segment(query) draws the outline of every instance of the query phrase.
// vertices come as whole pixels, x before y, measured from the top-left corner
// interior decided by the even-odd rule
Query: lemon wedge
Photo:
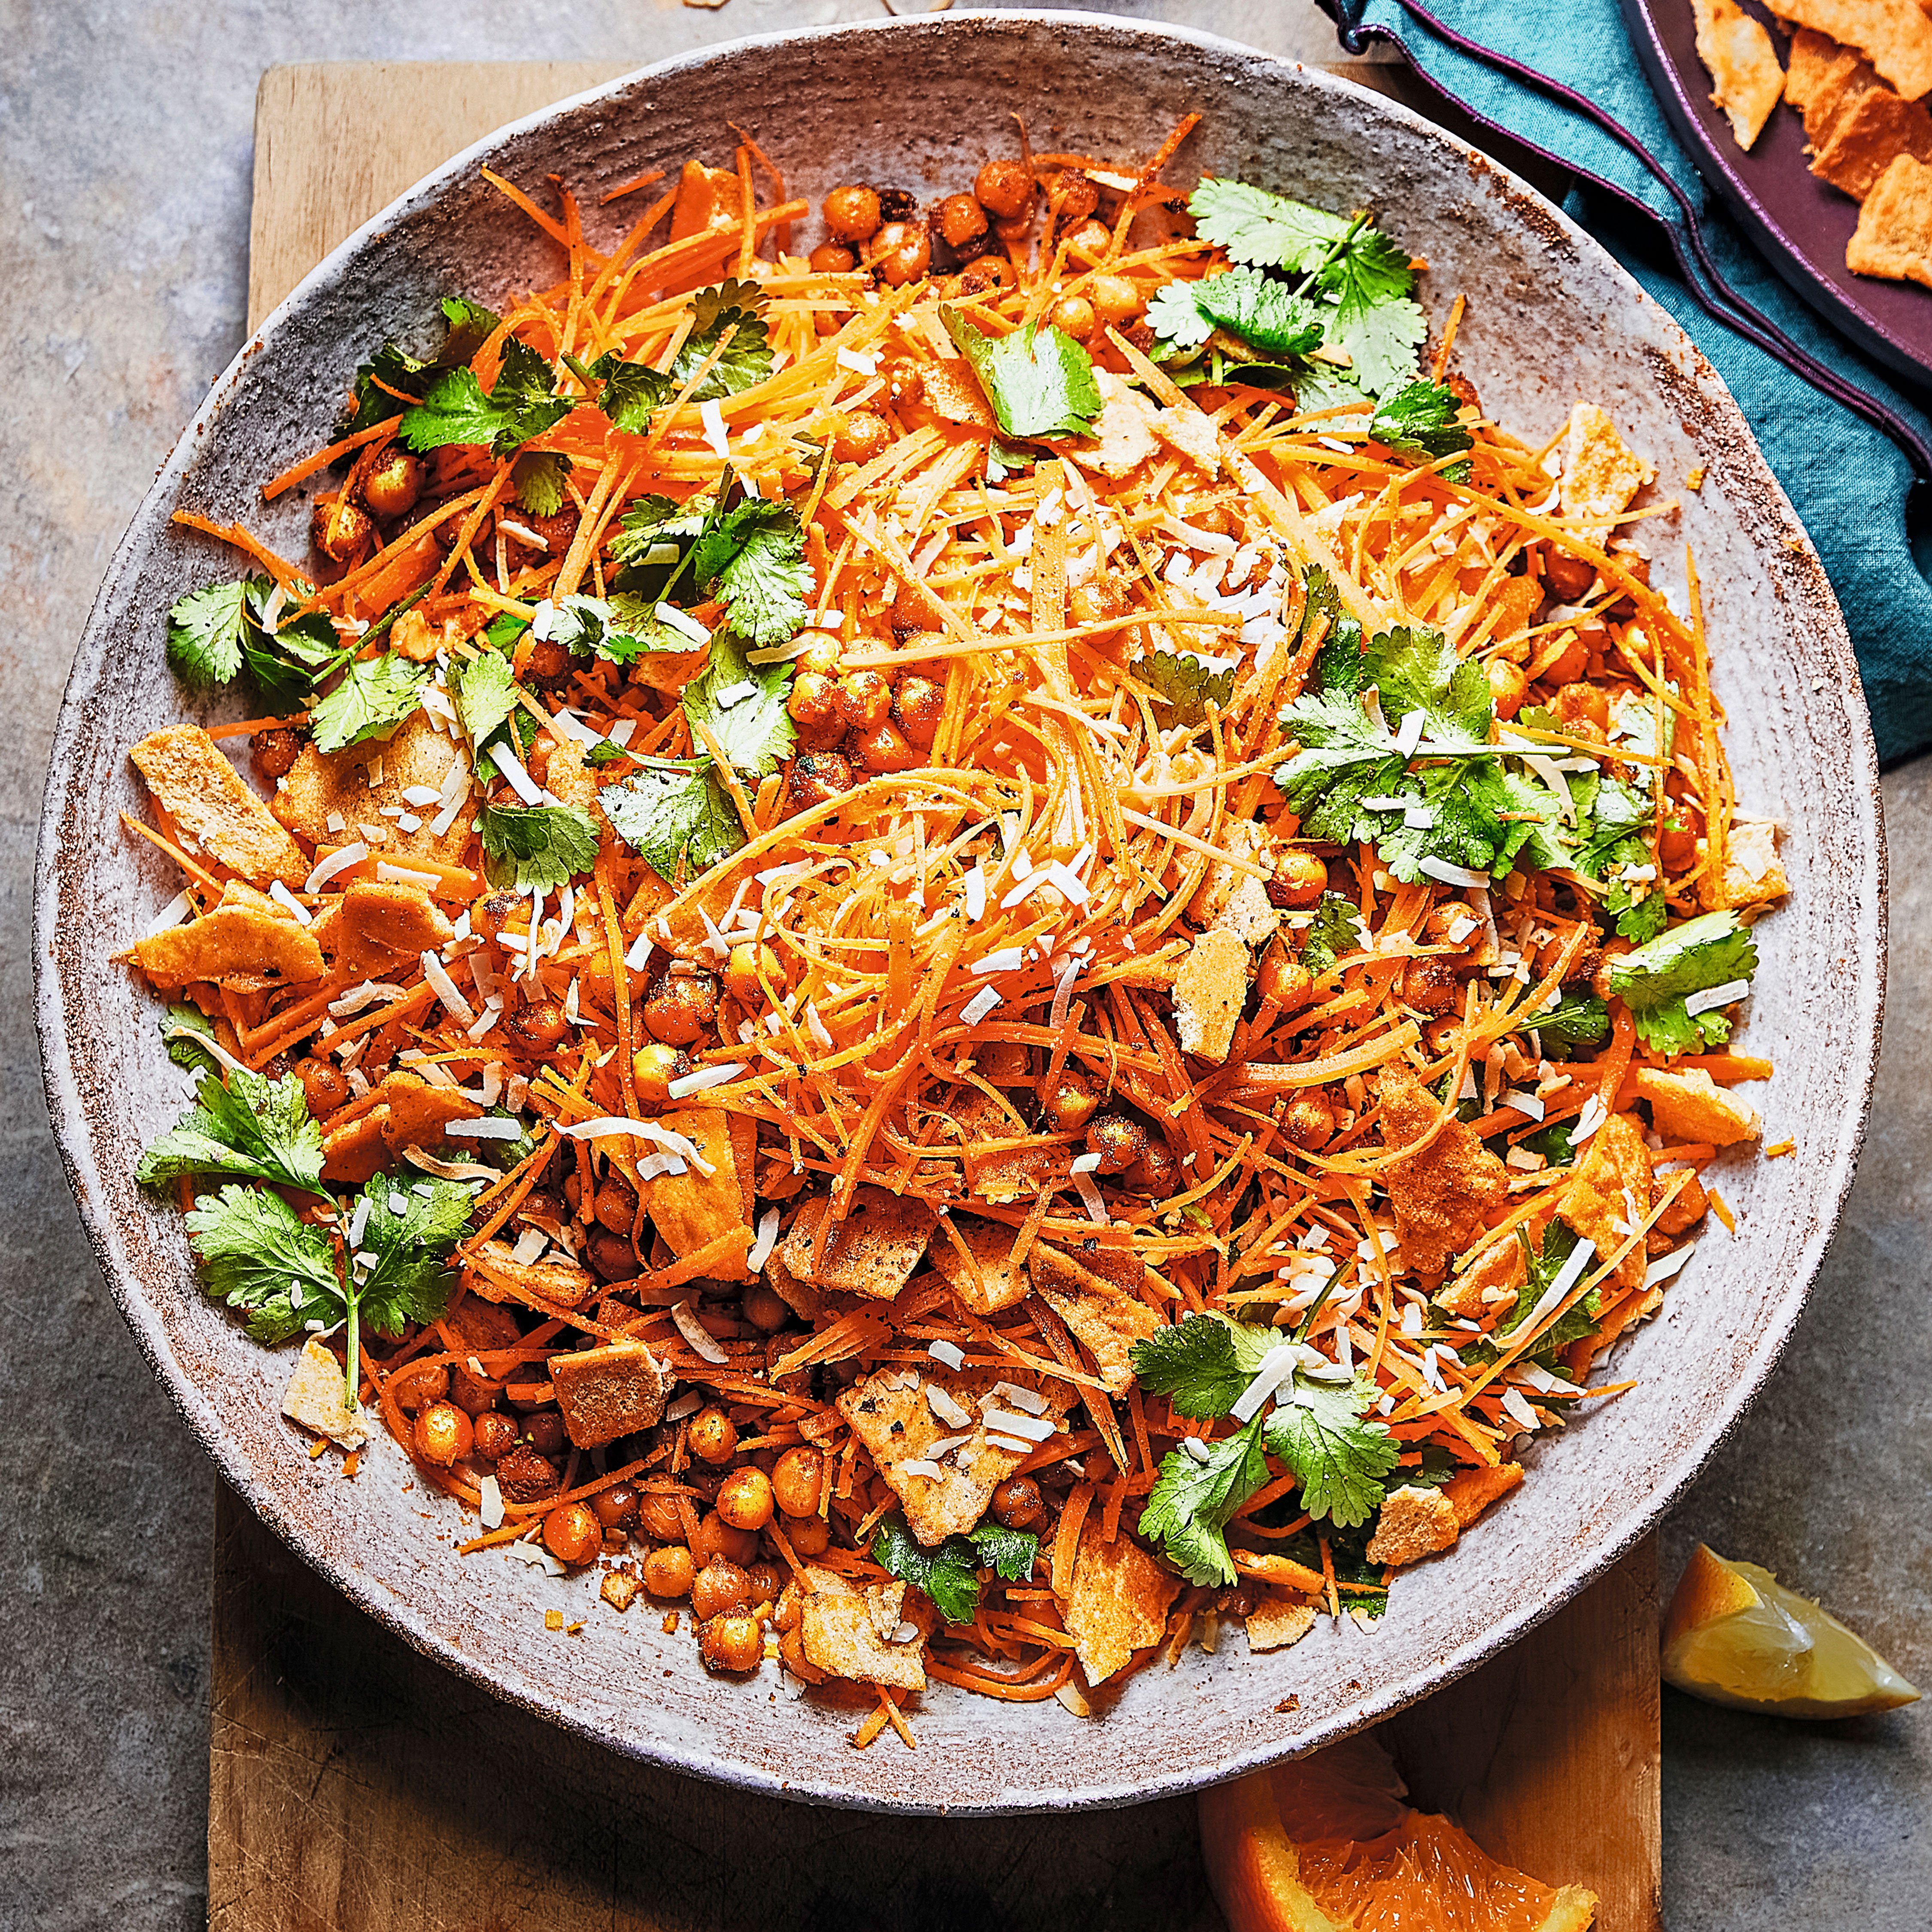
[[[1714,1703],[1798,1718],[1837,1718],[1894,1708],[1917,1700],[1919,1691],[1852,1630],[1815,1604],[1788,1589],[1761,1566],[1724,1559],[1700,1544],[1695,1550],[1677,1586],[1665,1621],[1662,1664],[1663,1678],[1682,1690]]]

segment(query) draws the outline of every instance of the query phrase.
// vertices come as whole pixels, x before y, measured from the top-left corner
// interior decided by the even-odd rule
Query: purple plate
[[[1640,58],[1667,118],[1708,184],[1724,200],[1790,286],[1823,316],[1889,367],[1916,383],[1932,380],[1932,291],[1916,284],[1853,275],[1845,266],[1845,250],[1858,223],[1858,204],[1808,171],[1802,123],[1796,110],[1780,104],[1748,154],[1738,148],[1724,113],[1711,103],[1712,79],[1697,56],[1690,0],[1621,0],[1623,14]],[[1784,32],[1758,0],[1742,0],[1745,9],[1771,29],[1774,46],[1786,44]]]

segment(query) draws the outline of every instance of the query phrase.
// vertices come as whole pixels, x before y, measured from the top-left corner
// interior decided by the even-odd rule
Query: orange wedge
[[[1796,1718],[1837,1718],[1894,1708],[1918,1700],[1917,1689],[1861,1638],[1814,1602],[1781,1586],[1771,1572],[1757,1565],[1722,1558],[1700,1544],[1694,1550],[1673,1595],[1664,1626],[1662,1673],[1666,1682],[1709,1702]]]
[[[1373,1738],[1364,1735],[1299,1760],[1202,1792],[1198,1804],[1204,1855],[1211,1886],[1232,1932],[1584,1932],[1594,1922],[1596,1898],[1576,1886],[1555,1889],[1492,1859],[1450,1820],[1411,1808],[1391,1760]]]

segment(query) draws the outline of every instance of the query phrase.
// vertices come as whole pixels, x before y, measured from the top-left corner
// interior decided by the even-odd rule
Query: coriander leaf
[[[599,843],[596,824],[586,812],[568,806],[484,806],[481,808],[477,822],[493,884],[550,889],[590,871],[596,862]]]
[[[1183,347],[1205,344],[1215,327],[1221,328],[1254,350],[1282,358],[1304,358],[1322,344],[1324,331],[1323,311],[1295,293],[1287,284],[1252,268],[1241,268],[1196,280],[1168,285],[1148,313],[1156,333]],[[1297,373],[1283,364],[1281,374],[1292,382]],[[1246,368],[1236,365],[1242,380],[1248,380]]]
[[[1317,904],[1314,918],[1303,941],[1300,962],[1312,976],[1318,977],[1331,969],[1340,956],[1364,950],[1366,940],[1358,908],[1344,896],[1325,891]]]
[[[1327,346],[1344,350],[1351,358],[1352,380],[1378,398],[1414,382],[1418,372],[1417,348],[1426,334],[1426,325],[1419,305],[1410,296],[1414,280],[1407,254],[1373,228],[1365,228],[1321,272],[1318,285],[1336,304],[1328,332]]]
[[[586,748],[586,763],[593,768],[600,768],[622,761],[632,755],[626,748],[605,738]]]
[[[598,803],[617,833],[668,884],[677,886],[694,880],[746,842],[736,809],[707,758],[686,761],[644,758],[637,775],[602,789]]]
[[[527,621],[511,611],[500,612],[481,634],[487,647],[500,653],[508,653],[530,626]]]
[[[1156,693],[1157,703],[1172,715],[1162,722],[1190,726],[1204,724],[1210,702],[1224,712],[1232,702],[1238,658],[1220,658],[1191,652],[1173,652],[1159,649],[1143,656],[1132,666],[1135,674]]]
[[[1139,1521],[1143,1534],[1159,1540],[1166,1555],[1192,1582],[1211,1587],[1234,1583],[1238,1580],[1224,1535],[1225,1525],[1268,1478],[1262,1441],[1264,1417],[1258,1414],[1234,1435],[1207,1446],[1206,1460],[1199,1460],[1184,1447],[1166,1456]]]
[[[1749,980],[1758,964],[1754,940],[1733,911],[1725,910],[1700,915],[1660,934],[1609,964],[1610,988],[1629,1006],[1640,1039],[1654,1052],[1675,1054],[1722,1044],[1730,1037],[1730,1022],[1718,1008],[1691,1015],[1684,996]]]
[[[994,409],[1002,434],[1025,438],[1086,436],[1103,402],[1088,350],[1057,328],[1017,330],[996,340],[983,334],[965,311],[949,304],[941,306],[940,316],[952,340],[970,364]]]
[[[378,1333],[393,1338],[408,1322],[430,1322],[442,1315],[457,1276],[449,1262],[454,1246],[468,1234],[473,1189],[440,1178],[416,1180],[405,1186],[384,1174],[364,1184],[356,1212],[364,1216],[357,1255],[374,1255],[374,1265],[351,1258],[359,1318]]]
[[[1302,1508],[1317,1521],[1327,1518],[1346,1528],[1367,1521],[1382,1500],[1382,1477],[1397,1464],[1402,1448],[1382,1422],[1364,1420],[1377,1394],[1372,1384],[1358,1376],[1343,1384],[1313,1380],[1297,1370],[1287,1402],[1280,1402],[1267,1415],[1265,1447],[1294,1472],[1300,1484]]]
[[[160,1027],[169,1059],[176,1064],[188,1069],[218,1072],[219,1064],[199,1042],[215,1039],[214,1023],[196,1007],[184,1001],[169,1003]]]
[[[268,1189],[231,1184],[199,1198],[183,1223],[203,1270],[206,1292],[245,1313],[248,1333],[256,1340],[272,1346],[302,1331],[312,1320],[332,1326],[347,1312],[332,1242],[325,1231],[305,1224],[281,1198]]]
[[[427,389],[420,404],[405,414],[398,434],[406,446],[420,454],[450,445],[485,444],[500,458],[556,425],[576,406],[572,398],[554,395],[554,374],[548,361],[512,335],[504,339],[502,358],[494,389],[485,393],[473,370],[466,365],[443,372]]]
[[[437,358],[438,366],[448,367],[470,361],[500,326],[501,318],[496,312],[469,298],[460,296],[444,298],[439,304],[449,332]]]
[[[983,1522],[968,1534],[966,1539],[975,1549],[981,1563],[992,1568],[998,1576],[1007,1581],[1024,1581],[1030,1577],[1038,1556],[1039,1539],[1034,1533],[1010,1529],[992,1522]]]
[[[724,399],[765,381],[772,373],[772,356],[763,312],[767,298],[755,283],[732,279],[697,292],[693,298],[693,326],[670,372],[668,394],[682,390],[729,328],[736,330],[726,350],[687,400],[695,403]]]
[[[1371,422],[1371,435],[1393,452],[1432,462],[1472,448],[1474,439],[1459,421],[1460,400],[1446,386],[1420,381],[1403,388],[1378,405]],[[1441,473],[1450,482],[1468,482],[1472,472],[1467,461],[1448,465]]]
[[[1459,1351],[1463,1360],[1472,1366],[1484,1366],[1499,1358],[1509,1339],[1528,1320],[1577,1246],[1578,1236],[1561,1220],[1553,1220],[1546,1230],[1540,1251],[1532,1245],[1526,1232],[1519,1229],[1517,1238],[1526,1262],[1526,1281],[1514,1303],[1498,1320],[1492,1333],[1495,1340],[1466,1346]],[[1554,1367],[1556,1357],[1571,1343],[1597,1332],[1601,1304],[1600,1290],[1592,1288],[1540,1336],[1527,1358],[1547,1370]]]
[[[569,458],[554,452],[529,452],[518,458],[512,472],[518,506],[532,515],[544,518],[555,516],[562,510],[565,500],[563,480],[572,468]]]
[[[296,710],[308,704],[314,683],[346,655],[328,617],[317,611],[290,619],[272,632],[266,621],[275,586],[268,577],[259,575],[238,582],[211,586],[184,596],[171,607],[166,650],[170,665],[190,684],[204,688],[226,684],[247,668],[268,700]]]
[[[1351,219],[1232,180],[1208,178],[1202,180],[1190,198],[1189,208],[1200,236],[1222,248],[1236,262],[1305,272],[1316,266],[1353,224]]]
[[[325,1196],[321,1181],[322,1152],[320,1129],[310,1117],[302,1083],[292,1075],[275,1081],[247,1070],[230,1069],[224,1082],[210,1070],[202,1073],[194,1104],[145,1150],[136,1169],[136,1181],[146,1185],[194,1174],[263,1180]]]
[[[732,636],[722,631],[712,638],[706,670],[685,688],[681,701],[688,721],[708,732],[733,770],[748,778],[762,778],[773,772],[796,741],[796,730],[787,709],[793,673],[789,663],[760,668],[749,665]]]
[[[417,710],[430,677],[429,668],[390,651],[375,658],[352,660],[340,682],[312,706],[310,725],[316,749],[326,754],[371,740],[386,740]]]
[[[586,374],[601,382],[596,404],[618,429],[632,434],[646,434],[654,412],[668,401],[676,388],[670,378],[647,364],[622,359],[613,352],[608,352],[590,365]]]
[[[797,512],[784,502],[752,498],[709,517],[692,551],[690,566],[693,580],[700,590],[724,602],[731,626],[754,645],[771,646],[788,640],[811,614],[807,598],[813,586],[812,573],[805,560],[802,530]]]
[[[614,567],[623,570],[675,566],[682,557],[684,546],[703,533],[712,504],[704,496],[683,502],[655,493],[635,500],[620,520],[620,530],[610,542],[610,553]]]
[[[1563,1000],[1556,1006],[1533,1018],[1528,1023],[1544,1044],[1546,1052],[1553,1043],[1568,1046],[1600,1045],[1608,1035],[1610,1024],[1605,1002],[1591,994]]]
[[[1524,1136],[1515,1144],[1543,1156],[1552,1167],[1571,1165],[1576,1156],[1572,1136],[1573,1120],[1556,1122],[1534,1133]]]
[[[1251,1371],[1240,1365],[1230,1323],[1212,1316],[1197,1313],[1135,1343],[1131,1352],[1132,1367],[1140,1386],[1149,1394],[1168,1396],[1178,1413],[1196,1419],[1210,1419],[1228,1413],[1251,1380]]]
[[[170,610],[166,650],[168,662],[178,674],[190,684],[205,688],[226,684],[238,675],[242,667],[242,638],[245,620],[244,582],[216,584],[188,594],[176,601]]]
[[[450,690],[454,707],[473,750],[481,748],[518,709],[520,692],[508,658],[491,650],[470,661],[452,667]]]
[[[890,1520],[880,1525],[871,1554],[890,1574],[923,1591],[949,1624],[965,1624],[972,1622],[979,1601],[979,1554],[963,1537],[950,1537],[934,1550],[924,1549],[901,1522]]]
[[[631,663],[645,656],[687,656],[709,652],[712,635],[701,624],[694,627],[699,634],[694,636],[690,629],[668,620],[662,612],[672,608],[634,592],[620,591],[609,602],[608,630],[594,646],[598,654],[618,662]]]
[[[702,647],[656,616],[652,606],[621,592],[618,598],[608,602],[580,593],[566,596],[554,606],[548,622],[548,637],[579,655],[590,655],[626,664],[649,652],[668,650],[682,651]]]
[[[1159,340],[1182,349],[1197,349],[1207,344],[1215,326],[1195,299],[1193,281],[1172,282],[1160,289],[1149,302],[1144,319]]]
[[[358,433],[400,416],[409,405],[403,398],[420,398],[437,364],[410,356],[393,343],[385,343],[376,350],[369,362],[358,365],[353,381],[354,408],[344,428],[348,434]]]

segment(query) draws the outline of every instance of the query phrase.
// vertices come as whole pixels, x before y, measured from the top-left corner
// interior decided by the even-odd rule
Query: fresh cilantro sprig
[[[260,1180],[322,1196],[322,1142],[320,1128],[310,1117],[302,1082],[291,1075],[275,1080],[237,1065],[222,1076],[211,1064],[204,1064],[194,1103],[176,1124],[148,1145],[136,1168],[136,1178],[141,1184],[152,1184],[189,1175]]]
[[[1318,266],[1352,226],[1354,220],[1233,180],[1210,177],[1203,179],[1190,198],[1189,208],[1199,236],[1222,249],[1236,262],[1304,273]]]
[[[1204,1455],[1198,1458],[1184,1448],[1166,1456],[1139,1521],[1143,1534],[1159,1540],[1168,1558],[1193,1582],[1212,1586],[1234,1584],[1238,1579],[1225,1536],[1226,1526],[1240,1507],[1268,1480],[1263,1441],[1266,1419],[1258,1413],[1234,1434],[1205,1446]]]
[[[576,406],[574,398],[556,395],[555,372],[546,358],[513,335],[503,339],[502,360],[494,387],[487,392],[467,364],[443,371],[425,388],[420,403],[405,412],[397,434],[406,447],[421,454],[448,446],[482,445],[500,458],[555,426]]]
[[[985,334],[967,310],[944,304],[940,315],[949,334],[973,370],[992,406],[1002,434],[1022,439],[1084,436],[1101,412],[1102,402],[1090,355],[1082,346],[1056,328],[1018,329],[996,339]]]
[[[1037,1537],[987,1522],[964,1534],[951,1536],[932,1550],[922,1546],[903,1524],[893,1519],[880,1525],[872,1555],[890,1574],[923,1591],[948,1624],[970,1624],[977,1609],[981,1587],[977,1572],[989,1568],[1006,1581],[1024,1581],[1031,1575],[1038,1552]]]
[[[662,602],[682,581],[699,597],[714,598],[725,605],[728,623],[754,646],[772,646],[788,641],[809,616],[814,578],[805,557],[803,530],[796,510],[782,502],[746,496],[733,503],[733,481],[728,472],[715,494],[682,505],[662,496],[643,498],[625,514],[612,553],[620,590]]]
[[[512,484],[518,506],[532,516],[548,518],[556,515],[562,508],[566,497],[565,482],[572,467],[569,458],[557,452],[529,451],[518,457],[512,467]]]
[[[735,279],[698,291],[692,298],[693,326],[668,371],[626,360],[609,351],[586,367],[572,362],[572,372],[596,390],[597,404],[620,430],[641,434],[648,430],[652,415],[680,392],[730,332],[724,350],[686,400],[698,404],[734,396],[768,379],[774,361],[764,314],[768,298],[758,284]]]
[[[320,611],[269,623],[268,616],[274,585],[270,578],[260,575],[187,593],[175,602],[169,614],[166,655],[172,668],[190,685],[206,689],[227,685],[246,670],[266,701],[278,710],[292,711],[306,707],[316,686],[353,655],[358,644],[339,640],[331,620]]]
[[[1458,1348],[1460,1360],[1470,1366],[1484,1366],[1498,1360],[1555,1281],[1577,1246],[1578,1237],[1562,1220],[1552,1220],[1539,1247],[1532,1244],[1526,1230],[1518,1229],[1517,1238],[1525,1264],[1526,1282],[1512,1305],[1498,1318],[1487,1339],[1469,1341]],[[1552,1372],[1558,1371],[1557,1356],[1571,1343],[1597,1333],[1601,1306],[1600,1290],[1593,1286],[1541,1335],[1526,1359]]]
[[[596,863],[600,842],[596,825],[586,812],[564,805],[494,806],[485,802],[479,809],[476,824],[486,857],[486,872],[493,884],[524,890],[555,888],[591,870]]]
[[[1224,329],[1256,351],[1288,362],[1307,357],[1322,344],[1325,318],[1317,304],[1298,293],[1289,284],[1252,268],[1239,268],[1226,273],[1165,286],[1149,307],[1148,321],[1158,335],[1184,349],[1204,346],[1216,328]]]
[[[1135,675],[1154,691],[1162,712],[1162,724],[1198,726],[1205,723],[1210,703],[1224,712],[1232,704],[1238,659],[1211,658],[1201,653],[1156,650],[1137,661],[1132,667]]]
[[[418,708],[423,692],[430,680],[430,668],[391,651],[373,658],[351,660],[338,682],[312,706],[310,724],[316,750],[327,754],[375,739],[387,740]]]
[[[266,1189],[230,1184],[213,1194],[199,1196],[184,1222],[194,1252],[202,1265],[205,1292],[244,1314],[250,1336],[272,1346],[303,1331],[311,1321],[332,1327],[346,1316],[346,1301],[332,1244],[325,1231],[304,1222],[280,1196]]]
[[[696,736],[699,728],[712,740],[733,770],[746,778],[761,778],[774,771],[796,742],[796,728],[787,709],[792,680],[791,665],[751,666],[730,633],[719,632],[712,640],[706,670],[684,688],[682,706]]]
[[[1314,917],[1303,939],[1300,962],[1313,978],[1330,971],[1340,956],[1364,950],[1366,942],[1359,908],[1343,895],[1325,891],[1316,907]]]
[[[679,886],[694,879],[746,842],[736,808],[709,757],[686,760],[641,758],[638,773],[604,788],[598,801],[616,832],[668,884]]]
[[[1697,916],[1609,962],[1610,989],[1629,1006],[1639,1038],[1652,1051],[1671,1054],[1721,1046],[1730,1037],[1731,1022],[1718,1007],[1691,1014],[1686,996],[1748,982],[1758,964],[1754,940],[1733,910],[1723,910]]]
[[[1471,449],[1474,438],[1460,422],[1460,400],[1445,386],[1419,381],[1401,389],[1378,404],[1370,425],[1372,436],[1394,452],[1432,462]],[[1466,460],[1446,464],[1440,472],[1449,482],[1466,484],[1471,476],[1470,464]]]
[[[392,341],[383,344],[369,362],[358,366],[354,382],[355,408],[344,431],[353,434],[403,414],[410,400],[419,400],[440,372],[467,362],[500,325],[500,317],[484,307],[463,297],[446,298],[439,306],[448,332],[436,356],[425,362],[408,354]]]

